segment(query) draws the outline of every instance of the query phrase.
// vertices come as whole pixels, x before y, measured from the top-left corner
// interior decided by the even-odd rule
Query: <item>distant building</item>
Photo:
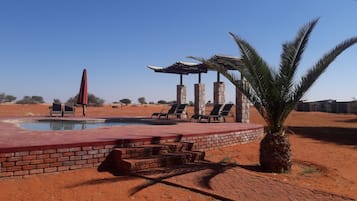
[[[357,101],[343,102],[338,102],[335,100],[328,99],[330,100],[325,100],[310,102],[305,102],[301,101],[297,104],[296,109],[297,111],[310,112],[317,111],[317,112],[338,113],[343,113],[347,114],[348,113],[352,113],[357,114]]]
[[[349,103],[347,102],[340,102],[336,103],[336,113],[349,113]]]
[[[355,100],[349,103],[350,105],[350,113],[352,113],[357,114],[357,100]]]

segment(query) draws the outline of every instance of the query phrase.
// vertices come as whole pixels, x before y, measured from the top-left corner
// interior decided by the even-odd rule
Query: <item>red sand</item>
[[[357,115],[342,115],[313,112],[309,113],[293,112],[289,117],[287,123],[289,127],[290,139],[292,146],[294,163],[292,172],[288,174],[276,174],[262,173],[254,170],[258,161],[259,142],[225,148],[207,152],[207,159],[216,162],[222,161],[235,162],[241,166],[218,174],[210,181],[211,189],[203,189],[201,193],[190,190],[190,186],[194,186],[197,178],[204,176],[205,172],[200,172],[174,177],[164,181],[180,184],[182,188],[175,187],[169,183],[152,185],[131,196],[130,191],[147,183],[145,179],[130,177],[116,177],[108,173],[99,173],[94,169],[88,169],[52,175],[33,176],[23,179],[0,180],[0,200],[112,200],[216,200],[208,195],[203,195],[202,192],[211,192],[218,195],[234,195],[234,193],[240,193],[238,197],[243,200],[287,200],[289,195],[299,195],[302,189],[310,189],[314,196],[309,200],[319,200],[317,194],[314,189],[357,199]],[[167,110],[168,106],[126,106],[122,108],[111,108],[111,106],[88,108],[88,116],[148,116],[154,111]],[[0,105],[0,117],[26,116],[30,115],[41,116],[49,114],[48,105]],[[253,190],[258,187],[269,186],[258,183],[263,180],[267,182],[278,182],[283,185],[281,193],[266,189],[270,194],[266,195],[257,193],[244,195],[249,190]],[[227,187],[227,184],[240,184],[236,182],[248,183],[239,174],[252,176],[260,179],[251,181],[245,191],[238,191],[240,187],[236,185]],[[255,110],[251,110],[251,123],[264,123]],[[77,115],[81,114],[81,108],[77,108]],[[262,187],[256,191],[265,191]],[[188,111],[192,114],[192,108]],[[306,197],[311,194],[305,193]]]

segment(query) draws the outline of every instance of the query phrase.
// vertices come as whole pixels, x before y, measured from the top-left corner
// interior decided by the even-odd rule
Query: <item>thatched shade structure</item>
[[[227,70],[238,70],[233,68],[230,66],[235,66],[239,68],[242,66],[242,63],[240,58],[239,57],[235,57],[220,55],[215,55],[208,59],[209,62],[214,62],[220,64],[222,68],[224,68]],[[220,74],[221,73],[217,72],[217,82],[220,82]]]
[[[207,73],[209,69],[207,68],[206,64],[199,63],[183,62],[177,62],[167,67],[150,66],[146,66],[155,72],[164,73],[180,74],[180,85],[177,86],[184,87],[182,81],[182,76],[190,74],[198,74],[198,84],[195,84],[195,110],[195,114],[199,114],[204,113],[204,108],[200,108],[204,105],[204,85],[202,89],[201,80],[201,73]],[[220,65],[220,67],[226,70],[236,70],[241,71],[242,63],[240,57],[235,57],[220,55],[215,55],[210,58],[206,61],[210,62],[210,61]],[[236,91],[236,103],[237,107],[236,112],[236,121],[243,122],[249,121],[249,103],[246,99],[237,88]],[[225,95],[225,87],[223,82],[220,82],[220,74],[221,73],[217,72],[217,81],[214,86],[214,99],[219,100],[224,103],[225,101],[224,97]],[[177,98],[182,97],[180,92],[181,88],[177,87]],[[197,88],[197,93],[196,91],[196,85],[200,85]],[[242,121],[242,116],[248,117],[243,119]],[[236,68],[232,68],[233,65]],[[221,103],[218,101],[213,101],[216,102]]]
[[[180,85],[183,85],[182,80],[182,75],[194,74],[198,74],[199,76],[199,83],[201,79],[201,73],[207,73],[207,67],[203,64],[189,62],[185,62],[179,61],[167,67],[150,66],[152,65],[146,66],[150,69],[154,70],[155,72],[166,73],[179,74],[180,76]]]

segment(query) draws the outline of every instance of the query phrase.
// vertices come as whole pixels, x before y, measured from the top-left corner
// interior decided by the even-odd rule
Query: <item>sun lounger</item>
[[[223,122],[226,122],[225,116],[226,117],[228,116],[230,112],[232,107],[233,107],[233,104],[225,104],[221,111],[220,110],[220,114],[219,118],[221,118],[225,121]]]
[[[180,119],[184,117],[185,115],[187,118],[187,114],[186,110],[187,104],[182,104],[178,105],[178,106],[174,114],[176,117],[176,118],[180,118]]]
[[[176,110],[178,105],[177,104],[173,104],[172,106],[171,104],[171,107],[168,111],[167,113],[159,112],[153,113],[151,117],[152,118],[156,118],[154,117],[159,118],[164,117],[168,118],[168,115],[173,114],[174,114]]]
[[[50,116],[54,116],[58,115],[62,116],[62,105],[58,103],[52,103],[52,106],[50,110]]]
[[[226,104],[222,107],[221,103],[214,106],[214,107],[209,115],[201,115],[199,119],[200,123],[202,119],[207,119],[208,122],[211,122],[211,118],[212,119],[219,122],[220,122],[222,118],[224,122],[226,122],[226,118],[229,114],[231,109],[233,106],[233,104]]]
[[[72,105],[66,104],[65,104],[63,112],[63,115],[70,114],[75,115],[75,108],[73,104]]]
[[[214,120],[218,120],[220,113],[221,107],[222,109],[222,104],[215,104],[212,109],[209,115],[199,115],[199,122],[200,122],[205,119],[207,119],[208,122],[210,122],[212,117]]]

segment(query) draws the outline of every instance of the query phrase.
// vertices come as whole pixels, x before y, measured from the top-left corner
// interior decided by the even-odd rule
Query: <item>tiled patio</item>
[[[106,160],[114,148],[118,147],[137,146],[154,143],[163,143],[179,141],[193,143],[193,149],[202,151],[249,142],[261,138],[264,134],[264,126],[253,124],[229,123],[207,123],[179,122],[173,125],[141,125],[102,127],[94,129],[80,130],[46,131],[35,131],[22,129],[16,123],[4,123],[5,118],[0,120],[0,178],[7,177],[23,177],[31,175],[66,171],[84,168],[98,167]],[[5,119],[9,121],[15,122],[19,119]],[[35,118],[27,118],[24,120],[32,120]],[[77,118],[71,120],[84,120]]]
[[[30,147],[36,147],[40,146],[45,147],[52,147],[77,144],[108,144],[117,142],[119,140],[148,140],[154,138],[175,138],[179,136],[197,136],[217,134],[222,134],[234,132],[239,132],[252,130],[263,129],[262,125],[253,124],[231,123],[200,123],[192,122],[178,123],[175,125],[138,125],[111,127],[103,127],[95,129],[79,130],[53,131],[37,131],[25,130],[19,127],[15,124],[2,122],[6,119],[0,119],[0,152],[6,152],[6,150],[25,150]]]

